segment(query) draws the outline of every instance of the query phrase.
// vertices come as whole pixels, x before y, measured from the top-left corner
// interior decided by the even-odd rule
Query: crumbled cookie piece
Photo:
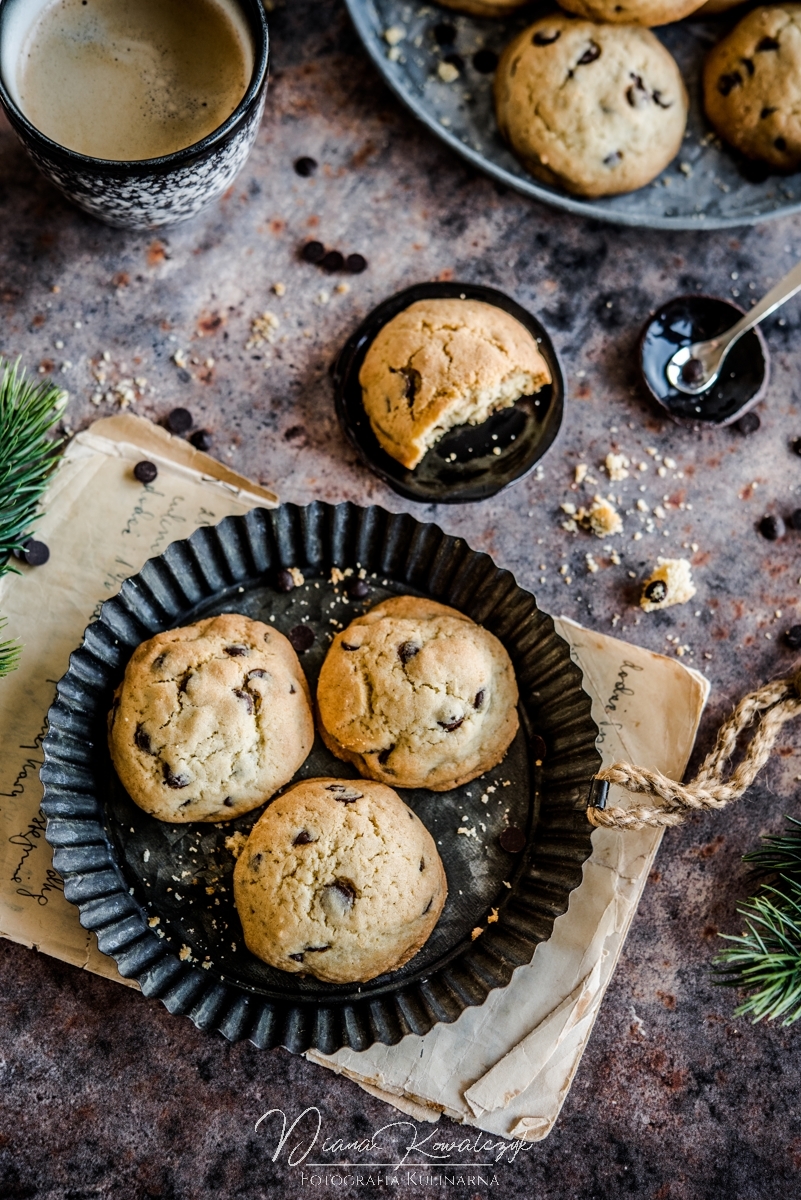
[[[247,842],[247,838],[241,831],[236,831],[231,835],[227,836],[224,843],[227,850],[233,855],[235,859],[238,859],[244,848]]]
[[[630,461],[626,455],[610,452],[605,459],[604,465],[611,481],[616,482],[625,480],[630,475],[626,468],[630,465]]]
[[[596,537],[603,538],[620,533],[623,527],[622,519],[612,503],[601,496],[596,494],[589,509],[580,509],[577,515],[579,521],[586,525]]]
[[[640,604],[644,611],[649,612],[688,602],[697,592],[692,582],[690,561],[683,559],[667,559],[659,557],[654,570],[644,584]]]

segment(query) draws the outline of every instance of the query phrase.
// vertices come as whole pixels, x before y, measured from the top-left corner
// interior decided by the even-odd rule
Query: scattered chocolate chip
[[[194,432],[189,439],[191,444],[197,449],[201,451],[206,452],[210,450],[213,444],[213,437],[210,431],[206,429],[201,429]]]
[[[142,724],[138,724],[135,731],[134,740],[137,747],[144,753],[152,755],[153,753],[150,738]]]
[[[759,522],[759,531],[763,537],[771,541],[780,539],[785,535],[786,529],[784,521],[780,516],[773,514],[766,514]]]
[[[499,841],[502,849],[510,853],[515,854],[519,853],[525,848],[526,842],[526,836],[523,830],[516,826],[510,826],[500,834]]]
[[[472,60],[473,67],[478,73],[485,74],[492,74],[496,69],[498,62],[498,56],[494,51],[487,49],[481,49],[474,54]]]
[[[293,846],[312,844],[315,840],[311,835],[307,829],[302,829],[296,836],[293,842]]]
[[[193,419],[191,413],[185,408],[179,407],[172,410],[168,415],[165,422],[167,428],[172,434],[179,435],[184,435],[190,430],[193,424]]]
[[[305,950],[306,953],[312,953],[325,952],[331,948],[330,944],[326,945],[317,947],[306,947]]]
[[[303,156],[294,161],[294,169],[297,174],[302,177],[310,177],[316,171],[318,164],[315,159],[308,156]]]
[[[223,801],[223,805],[230,808],[234,806],[234,802],[230,796],[226,796]]]
[[[249,656],[250,651],[247,646],[239,644],[234,644],[229,646],[224,647],[224,652],[231,657],[238,657]]]
[[[780,44],[778,40],[770,36],[766,36],[759,42],[756,48],[757,52],[776,51],[780,49]]]
[[[319,264],[323,269],[331,273],[339,272],[344,268],[345,262],[344,258],[340,251],[332,250],[325,253]]]
[[[601,49],[598,44],[591,40],[587,49],[579,59],[577,65],[587,65],[597,60],[601,54]]]
[[[645,595],[646,599],[654,603],[660,603],[665,600],[667,593],[667,584],[662,580],[658,579],[649,583],[645,588]]]
[[[547,751],[546,743],[542,737],[538,735],[533,735],[530,742],[531,750],[535,760],[541,762],[545,759]]]
[[[795,509],[790,515],[788,519],[788,523],[793,529],[797,531],[801,530],[801,509]]]
[[[751,411],[746,413],[735,422],[735,426],[742,435],[749,435],[757,431],[760,427],[761,422],[760,418],[756,412]]]
[[[291,959],[295,961],[302,962],[304,957],[303,953],[295,953],[288,956]]]
[[[474,708],[478,711],[483,705],[485,697],[485,689],[480,689],[476,694],[474,700]]]
[[[398,655],[401,661],[405,665],[414,657],[418,654],[421,648],[420,646],[411,641],[407,641],[398,646]]]
[[[700,383],[704,376],[704,370],[703,363],[697,358],[691,357],[682,365],[681,372],[681,377],[684,382],[689,385],[694,385]]]
[[[50,554],[49,548],[44,542],[31,538],[25,543],[20,556],[28,565],[36,567],[44,565],[49,560]]]
[[[426,915],[431,909],[433,902],[433,896],[429,901],[426,907],[423,911],[421,915]]]
[[[358,253],[353,253],[347,256],[344,266],[346,271],[352,274],[362,274],[367,268],[368,264],[366,258],[362,255]]]
[[[190,781],[188,777],[182,774],[174,774],[169,766],[166,762],[163,767],[164,781],[167,786],[176,790],[181,789],[189,785]]]
[[[393,745],[388,748],[381,750],[378,755],[378,761],[380,765],[385,766],[387,763],[390,756],[395,748],[395,746]]]
[[[299,624],[291,629],[288,633],[287,637],[293,647],[298,654],[306,652],[313,644],[315,640],[315,631],[305,624]]]
[[[359,649],[360,647],[351,644],[345,643],[344,640],[341,644],[341,648],[346,651],[353,652]]]
[[[235,696],[246,704],[247,710],[249,715],[253,714],[254,710],[254,700],[252,695],[245,689],[232,689]]]
[[[438,721],[438,725],[448,732],[456,731],[464,722],[464,716],[450,721]]]
[[[320,262],[325,255],[325,247],[320,241],[309,241],[302,247],[301,256],[307,262],[316,264]]]
[[[279,571],[276,580],[276,587],[279,592],[284,593],[290,593],[295,587],[295,582],[291,572],[287,569],[283,569]]]
[[[369,587],[365,580],[356,578],[350,581],[347,586],[347,594],[352,599],[365,599],[369,594]]]
[[[134,477],[140,482],[144,484],[152,483],[158,477],[158,469],[154,463],[146,460],[143,460],[136,464],[133,470]]]
[[[801,649],[801,624],[797,624],[788,629],[785,634],[785,642],[791,649],[796,650]]]
[[[783,153],[787,151],[787,143],[785,138],[781,136],[774,139],[774,145],[776,149]]]
[[[536,46],[544,46],[552,44],[558,40],[561,36],[561,30],[556,30],[552,31],[537,31],[532,38],[532,44]]]
[[[455,26],[446,22],[441,22],[434,26],[432,31],[434,38],[438,45],[443,46],[450,45],[455,42],[457,35],[457,30]]]
[[[465,65],[464,59],[457,53],[452,53],[445,56],[444,57],[443,61],[453,66],[455,69],[461,73],[464,69]]]
[[[738,71],[721,75],[718,81],[718,90],[722,96],[728,96],[735,87],[741,86],[743,82],[742,77]]]

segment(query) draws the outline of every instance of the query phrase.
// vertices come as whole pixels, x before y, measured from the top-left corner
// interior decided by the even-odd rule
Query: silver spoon
[[[665,368],[667,379],[674,388],[688,395],[696,395],[710,388],[716,381],[729,352],[741,337],[798,292],[801,288],[801,263],[799,263],[778,283],[774,286],[756,306],[728,330],[709,340],[682,347],[673,354]]]

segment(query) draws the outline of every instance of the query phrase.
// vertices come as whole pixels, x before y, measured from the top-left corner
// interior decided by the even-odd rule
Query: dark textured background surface
[[[93,406],[91,364],[108,351],[107,384],[133,374],[149,381],[136,409],[158,420],[179,402],[215,433],[214,453],[289,498],[376,501],[398,511],[405,505],[358,466],[335,425],[327,367],[344,337],[377,300],[412,281],[440,277],[482,281],[505,289],[546,321],[564,358],[571,398],[561,438],[544,463],[544,473],[490,502],[461,509],[412,509],[491,553],[548,609],[611,630],[656,650],[673,653],[669,637],[690,648],[684,660],[706,671],[714,686],[699,745],[704,751],[724,710],[748,687],[791,669],[796,662],[780,635],[798,616],[801,533],[770,544],[755,532],[760,515],[801,505],[801,462],[789,445],[800,432],[797,303],[767,329],[774,376],[756,434],[678,429],[654,413],[637,387],[633,346],[647,310],[680,290],[759,296],[801,253],[799,220],[715,235],[653,234],[588,224],[500,192],[424,136],[381,85],[357,45],[338,3],[296,0],[272,19],[275,73],[262,132],[251,160],[226,198],[194,223],[151,236],[110,231],[69,208],[37,175],[4,123],[0,128],[0,350],[53,373],[71,390],[69,424],[76,430],[114,405]],[[498,1173],[498,1188],[419,1186],[409,1194],[568,1198],[786,1198],[801,1194],[801,1118],[798,1111],[799,1032],[733,1018],[734,996],[711,987],[709,969],[720,931],[737,932],[736,904],[749,890],[740,855],[797,806],[799,738],[792,729],[749,799],[727,814],[696,819],[667,836],[585,1057],[554,1134]],[[0,943],[0,1197],[179,1199],[306,1195],[298,1173],[272,1160],[273,1140],[252,1130],[266,1108],[320,1106],[327,1136],[363,1136],[394,1117],[391,1108],[305,1061],[209,1037],[132,992],[7,943]],[[612,490],[653,506],[669,495],[675,506],[636,542],[644,518],[630,514],[617,544],[624,562],[612,566],[601,542],[560,528],[576,462],[597,466],[614,445],[650,471]],[[636,582],[659,553],[693,557],[697,600],[654,617],[637,616]],[[370,268],[339,295],[333,279],[298,261],[297,249],[309,236],[369,259]],[[281,319],[274,346],[245,350],[251,319],[266,309]],[[310,180],[296,176],[291,163],[305,153],[322,164]],[[365,1185],[317,1190],[326,1195],[390,1194]],[[661,480],[646,446],[678,463]],[[170,358],[177,349],[188,356],[184,375]],[[270,294],[275,281],[287,284],[283,299]],[[603,569],[587,575],[588,551]]]

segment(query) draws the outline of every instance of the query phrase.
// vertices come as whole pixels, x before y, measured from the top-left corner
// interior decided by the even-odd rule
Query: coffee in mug
[[[226,122],[247,92],[254,67],[254,52],[250,31],[239,6],[230,0],[53,0],[38,5],[40,11],[26,30],[17,29],[19,46],[14,81],[18,106],[35,128],[57,143],[90,158],[130,161],[158,158],[195,144]],[[20,22],[24,4],[11,20]]]

